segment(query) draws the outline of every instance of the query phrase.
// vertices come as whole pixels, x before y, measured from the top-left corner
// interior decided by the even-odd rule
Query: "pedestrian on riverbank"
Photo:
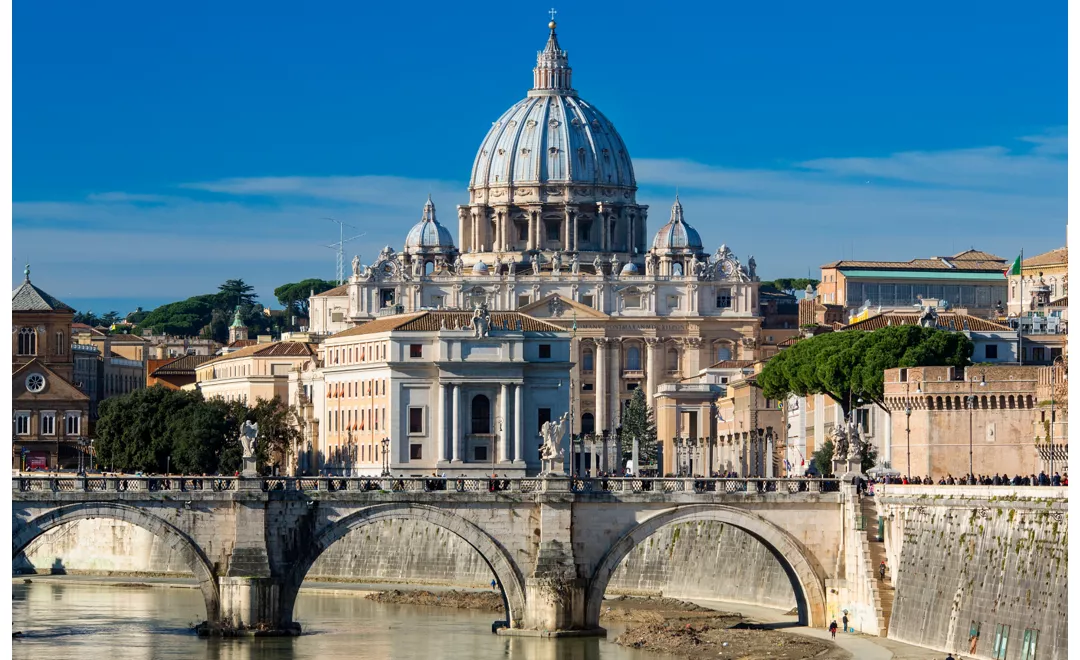
[[[843,630],[846,634],[849,630],[849,620],[847,614],[845,613],[842,618],[843,628]]]
[[[836,632],[838,627],[837,623],[834,619],[829,626],[829,630],[834,641],[836,637]]]
[[[885,561],[886,560],[882,560],[879,566],[879,580],[883,581],[884,579],[887,568]]]
[[[493,590],[497,590],[497,583],[495,579],[492,579],[491,584],[491,586]]]

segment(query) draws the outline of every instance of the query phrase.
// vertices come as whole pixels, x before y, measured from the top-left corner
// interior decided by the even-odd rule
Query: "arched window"
[[[585,349],[582,354],[582,367],[583,371],[590,372],[594,370],[594,358],[593,353],[591,349]]]
[[[681,263],[675,262],[672,267],[672,277],[683,277],[683,268]]]
[[[677,349],[672,348],[667,351],[667,370],[670,372],[677,372],[679,369],[679,354]]]
[[[56,331],[56,344],[55,353],[58,355],[65,355],[64,331]]]
[[[716,361],[719,362],[727,361],[732,359],[732,352],[729,346],[725,345],[721,345],[717,347]]]
[[[626,369],[634,371],[641,370],[641,360],[640,349],[636,346],[630,346],[627,351],[626,362]]]
[[[426,261],[424,265],[424,275],[429,276],[434,272],[434,262],[430,261]]]
[[[36,355],[36,331],[32,328],[21,328],[18,333],[18,355]]]
[[[582,434],[591,434],[595,433],[595,424],[594,415],[591,413],[583,413],[581,420],[581,430]]]
[[[471,409],[471,429],[473,434],[486,434],[490,433],[490,400],[484,395],[478,395],[473,398]]]

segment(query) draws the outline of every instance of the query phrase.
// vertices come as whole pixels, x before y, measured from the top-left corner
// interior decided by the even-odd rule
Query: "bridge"
[[[844,548],[853,545],[853,485],[833,480],[765,479],[374,478],[114,477],[13,476],[13,558],[48,530],[82,519],[111,518],[139,526],[158,536],[182,557],[198,580],[206,604],[205,632],[221,634],[256,631],[299,634],[301,624],[292,618],[300,583],[320,555],[338,540],[375,522],[414,520],[430,523],[457,535],[482,556],[496,578],[505,600],[504,634],[562,635],[600,632],[599,617],[607,583],[624,557],[663,526],[693,521],[716,521],[743,530],[765,546],[778,561],[789,578],[802,624],[824,627],[838,600],[851,595],[843,587],[853,564]]]

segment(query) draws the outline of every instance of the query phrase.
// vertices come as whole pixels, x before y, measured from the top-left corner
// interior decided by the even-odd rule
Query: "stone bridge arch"
[[[502,591],[509,627],[519,627],[525,611],[525,598],[524,581],[519,569],[505,548],[477,525],[456,514],[434,507],[408,503],[389,503],[366,507],[337,520],[330,522],[317,532],[304,553],[285,578],[281,594],[281,614],[284,620],[291,620],[298,591],[306,575],[319,556],[334,543],[350,532],[376,522],[410,520],[427,522],[453,533],[478,552],[493,573]]]
[[[35,539],[52,529],[68,523],[97,518],[105,518],[126,522],[144,529],[165,541],[169,548],[189,566],[198,582],[205,601],[208,625],[214,626],[220,619],[220,594],[212,565],[196,542],[187,534],[158,516],[148,513],[143,509],[124,504],[104,502],[85,502],[58,507],[16,526],[13,532],[13,559]]]
[[[727,506],[705,505],[686,505],[665,511],[646,520],[632,529],[610,548],[598,564],[591,577],[586,598],[586,625],[598,625],[603,598],[610,579],[620,563],[630,552],[658,530],[668,525],[687,522],[712,521],[730,525],[747,533],[765,546],[778,561],[789,578],[794,592],[801,624],[822,627],[826,626],[826,598],[824,574],[816,565],[810,552],[782,528],[757,515],[742,509]]]

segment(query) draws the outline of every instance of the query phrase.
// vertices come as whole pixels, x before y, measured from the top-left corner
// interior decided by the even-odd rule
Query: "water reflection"
[[[236,640],[198,639],[189,628],[205,616],[201,593],[196,589],[145,588],[49,583],[13,584],[13,630],[24,631],[24,638],[13,640],[13,658],[85,660],[96,657],[138,660],[201,659],[212,660],[294,660],[338,657],[384,659],[447,658],[558,660],[647,660],[663,656],[627,649],[597,638],[556,640],[500,637],[490,634],[490,625],[498,614],[440,608],[378,604],[359,597],[301,593],[296,604],[296,617],[304,626],[305,634],[298,638],[265,638]]]

